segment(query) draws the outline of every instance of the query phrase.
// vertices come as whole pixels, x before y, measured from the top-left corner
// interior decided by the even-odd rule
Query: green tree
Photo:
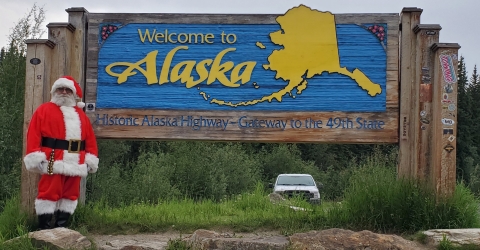
[[[472,109],[472,97],[470,94],[469,86],[464,58],[461,56],[458,67],[458,92],[457,123],[458,121],[457,132],[457,179],[465,181],[468,183],[476,160],[474,156],[476,151],[473,134],[474,125]]]
[[[26,47],[25,40],[30,39],[42,34],[40,27],[44,19],[44,12],[42,7],[38,7],[34,5],[31,11],[14,26],[9,37],[9,47],[1,49],[0,54],[0,157],[3,161],[0,161],[0,212],[3,206],[2,202],[15,193],[18,189],[20,185],[20,176],[23,142],[23,122],[25,86],[26,60]]]
[[[45,11],[43,7],[39,7],[35,3],[28,13],[22,18],[17,22],[13,28],[11,28],[11,32],[8,37],[10,46],[15,48],[24,55],[26,52],[26,45],[25,41],[28,39],[37,39],[41,37],[45,33],[45,29],[41,28],[45,20]]]
[[[470,132],[472,137],[473,143],[477,148],[477,155],[480,155],[480,147],[477,146],[480,145],[480,87],[480,77],[477,71],[477,67],[475,65],[468,87],[468,91],[472,101],[471,108],[470,106],[472,117],[472,127]]]

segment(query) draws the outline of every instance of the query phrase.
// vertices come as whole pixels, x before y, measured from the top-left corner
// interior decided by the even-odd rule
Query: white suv
[[[277,178],[274,185],[270,184],[270,187],[273,187],[273,192],[281,195],[287,198],[298,195],[304,196],[308,201],[314,204],[320,204],[321,200],[319,189],[321,189],[323,185],[320,183],[317,184],[312,176],[308,174],[280,174]]]

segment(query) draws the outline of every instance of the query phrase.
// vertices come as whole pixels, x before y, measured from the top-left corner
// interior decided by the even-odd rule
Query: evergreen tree
[[[468,91],[472,102],[470,107],[472,116],[471,130],[469,131],[471,134],[473,142],[472,146],[476,146],[476,151],[471,153],[475,156],[477,165],[479,163],[480,147],[480,89],[480,77],[478,73],[476,65],[475,65],[468,87]]]
[[[457,129],[457,179],[466,181],[468,184],[470,175],[473,168],[475,159],[472,157],[472,153],[475,151],[472,134],[473,123],[472,116],[472,100],[468,91],[469,87],[465,63],[463,58],[461,56],[458,67],[458,95],[457,120],[458,124]]]
[[[0,50],[0,64],[1,64],[5,56],[5,48],[2,47]]]

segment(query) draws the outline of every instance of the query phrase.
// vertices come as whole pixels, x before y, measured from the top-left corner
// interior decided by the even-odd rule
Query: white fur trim
[[[62,106],[60,108],[62,112],[64,119],[66,131],[66,140],[75,139],[81,139],[81,128],[80,117],[75,108]]]
[[[75,108],[62,106],[60,108],[63,114],[66,132],[66,140],[74,139],[81,140],[81,127],[79,114],[76,112]],[[74,168],[78,165],[80,158],[80,154],[76,153],[69,153],[68,150],[64,150],[63,161],[64,170],[73,170],[73,174],[77,174]]]
[[[24,160],[25,166],[28,171],[37,172],[37,173],[41,173],[41,172],[38,167],[42,162],[47,162],[46,156],[44,152],[38,151],[34,152],[33,152],[26,155],[23,160]]]
[[[66,87],[72,90],[75,96],[76,96],[76,89],[73,81],[66,78],[59,78],[59,79],[55,81],[53,85],[51,91],[52,96],[57,88]]]
[[[35,202],[35,207],[36,213],[37,215],[48,214],[53,214],[56,208],[56,202],[54,201],[38,199],[36,199]]]
[[[77,107],[82,108],[86,107],[85,106],[85,103],[80,101],[81,102],[77,102]]]
[[[56,206],[56,210],[73,214],[77,206],[78,202],[78,200],[61,199],[57,202]]]
[[[85,158],[85,162],[90,169],[88,172],[90,173],[94,173],[97,172],[99,161],[98,157],[92,154],[88,153],[86,153]]]
[[[53,173],[56,174],[60,174],[70,176],[75,176],[86,177],[88,174],[87,170],[87,166],[86,164],[82,164],[67,162],[60,160],[59,161],[55,161],[53,167]]]

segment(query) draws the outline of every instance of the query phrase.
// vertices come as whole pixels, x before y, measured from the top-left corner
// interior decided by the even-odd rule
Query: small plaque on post
[[[38,58],[32,58],[31,60],[30,58],[30,63],[33,65],[37,65],[41,63],[41,60]]]

